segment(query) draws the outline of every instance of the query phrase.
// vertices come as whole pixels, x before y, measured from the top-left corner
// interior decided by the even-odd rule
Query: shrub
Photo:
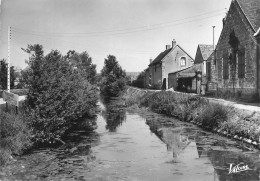
[[[38,44],[28,48],[35,50],[35,56],[30,60],[25,80],[28,88],[27,98],[25,102],[27,116],[29,125],[32,127],[34,137],[33,141],[37,143],[54,143],[61,140],[61,137],[65,135],[67,131],[75,127],[75,124],[81,124],[82,121],[91,120],[83,118],[92,118],[96,116],[98,110],[97,103],[98,102],[97,87],[92,85],[88,79],[93,82],[93,77],[86,73],[85,70],[88,70],[88,66],[92,65],[90,60],[87,64],[82,63],[82,60],[73,60],[77,57],[70,54],[64,57],[57,51],[53,51],[46,56],[43,56],[42,47]],[[91,124],[85,124],[90,126],[95,124],[89,123]]]
[[[22,115],[18,115],[12,112],[6,112],[2,111],[0,115],[0,143],[1,147],[0,152],[0,165],[4,165],[9,160],[11,153],[14,154],[19,155],[21,154],[32,146],[31,137],[31,130],[27,124],[26,116]]]
[[[216,104],[210,103],[209,103],[205,105],[204,106],[201,113],[196,117],[195,122],[204,128],[204,129],[212,131],[214,129],[215,129],[219,128],[221,124],[228,120],[228,116],[230,111],[231,111],[231,108],[217,103]]]

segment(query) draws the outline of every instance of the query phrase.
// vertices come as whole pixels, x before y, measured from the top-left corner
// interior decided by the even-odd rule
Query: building
[[[213,52],[213,45],[211,45],[199,44],[197,48],[194,64],[190,67],[184,68],[185,69],[175,71],[168,74],[168,82],[169,88],[173,88],[175,90],[190,92],[197,92],[197,89],[200,93],[200,88],[201,84],[205,84],[207,83],[206,74],[207,73],[206,68],[206,63],[208,59]],[[202,80],[197,80],[197,75],[198,73],[202,74]],[[200,85],[197,84],[200,83]]]
[[[211,54],[212,54],[213,50],[213,45],[199,44],[197,48],[194,64],[201,64],[201,66],[200,70],[202,71],[202,75],[206,75],[206,62]]]
[[[173,88],[175,90],[186,92],[196,92],[197,88],[197,73],[200,72],[201,72],[201,63],[197,64],[195,64],[191,66],[181,70],[174,72],[169,73],[168,76],[168,82],[169,88]]]
[[[226,94],[230,93],[242,99],[246,100],[255,101],[259,98],[260,88],[259,61],[260,63],[259,46],[259,38],[260,16],[260,0],[232,0],[229,10],[226,16],[223,20],[223,28],[220,37],[216,46],[216,52],[209,59],[208,71],[209,71],[208,78],[216,82],[218,91]]]
[[[151,82],[151,86],[155,87],[159,89],[161,88],[165,89],[168,88],[168,75],[169,73],[184,69],[193,65],[194,60],[193,59],[186,51],[177,44],[175,40],[172,41],[172,46],[168,45],[166,45],[166,47],[165,51],[161,52],[149,65],[149,70]]]

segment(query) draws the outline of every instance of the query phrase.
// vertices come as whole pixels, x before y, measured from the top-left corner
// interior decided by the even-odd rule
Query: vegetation
[[[95,117],[97,111],[97,104],[98,98],[97,91],[97,87],[92,85],[94,81],[96,71],[95,70],[95,65],[92,65],[91,59],[86,52],[79,54],[72,51],[67,54],[67,56],[62,56],[58,50],[51,51],[48,55],[43,56],[42,46],[38,45],[28,46],[28,51],[34,51],[35,55],[28,63],[29,67],[26,73],[27,76],[25,81],[28,86],[28,92],[25,104],[26,111],[30,117],[28,124],[33,128],[34,142],[49,143],[54,143],[58,141],[61,141],[60,138],[65,135],[67,131],[84,118],[88,117],[90,118]]]
[[[27,52],[35,52],[28,62],[28,67],[23,73],[23,82],[27,89],[27,98],[23,106],[23,113],[16,115],[10,112],[6,112],[0,115],[1,121],[1,148],[5,148],[1,150],[0,162],[3,164],[8,160],[2,155],[15,154],[20,154],[29,148],[33,145],[40,145],[44,146],[61,142],[63,143],[62,139],[70,131],[83,125],[85,129],[92,130],[96,128],[95,117],[98,111],[97,103],[98,99],[97,86],[94,85],[96,77],[96,67],[92,62],[91,58],[86,52],[80,53],[70,50],[66,56],[61,55],[60,51],[54,50],[45,56],[41,45],[28,45]]]
[[[5,59],[1,59],[3,60],[0,60],[0,90],[3,89],[3,90],[7,89],[7,63]],[[14,66],[11,66],[10,69],[10,88],[13,89],[14,87],[14,82],[16,78],[16,74],[15,71]]]
[[[1,112],[0,117],[0,125],[1,123],[0,130],[0,143],[1,147],[0,152],[0,166],[4,165],[6,163],[11,159],[10,155],[12,154],[10,153],[17,155],[21,154],[26,150],[32,146],[31,137],[31,130],[26,123],[26,116],[22,115],[18,115],[13,112]]]
[[[137,76],[136,80],[133,81],[132,85],[139,88],[145,88],[144,82],[145,72],[144,71],[142,72]]]
[[[126,74],[124,70],[121,67],[116,59],[116,57],[112,55],[109,55],[105,60],[103,69],[101,71],[101,77],[100,90],[103,95],[108,96],[118,96],[120,92],[124,90],[126,86]]]
[[[235,137],[233,138],[243,140],[250,143],[259,144],[260,140],[260,125],[259,121],[260,113],[253,112],[253,113],[237,110],[229,105],[225,106],[221,104],[217,103],[213,103],[202,97],[177,92],[142,90],[130,87],[125,93],[124,97],[127,105],[131,111],[134,107],[139,110],[142,107],[146,107],[151,110],[157,113],[164,114],[178,118],[179,120],[193,123],[209,131],[218,132],[225,135]]]

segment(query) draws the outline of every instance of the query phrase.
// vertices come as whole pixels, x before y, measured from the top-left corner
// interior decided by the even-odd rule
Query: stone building
[[[191,92],[196,92],[196,90],[202,85],[197,85],[196,78],[197,73],[201,71],[202,76],[202,80],[201,84],[205,84],[207,83],[206,76],[206,63],[210,55],[212,54],[213,50],[213,45],[211,45],[199,44],[197,48],[194,64],[190,67],[188,67],[184,69],[175,71],[168,74],[168,82],[169,88],[173,88],[175,90]]]
[[[209,81],[217,83],[217,91],[225,93],[231,93],[243,99],[253,101],[259,98],[260,75],[259,74],[259,37],[257,33],[260,26],[260,0],[232,0],[229,10],[226,16],[223,20],[223,28],[214,53],[209,57],[207,65],[208,77]]]
[[[213,45],[199,44],[197,48],[194,64],[201,64],[201,66],[200,70],[201,70],[203,75],[206,75],[206,62],[210,55],[212,54],[213,50]]]
[[[169,73],[184,69],[192,65],[194,61],[192,57],[182,48],[177,44],[175,40],[173,40],[172,43],[172,48],[170,45],[166,45],[166,50],[158,55],[149,65],[149,70],[151,86],[164,89],[168,88],[168,75]]]

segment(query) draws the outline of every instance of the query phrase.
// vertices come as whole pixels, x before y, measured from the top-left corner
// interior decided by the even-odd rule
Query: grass
[[[0,143],[1,147],[0,152],[0,167],[5,165],[10,161],[11,157],[11,155],[20,155],[23,153],[32,146],[31,137],[31,131],[27,125],[26,122],[26,118],[25,116],[21,114],[17,115],[14,111],[10,111],[8,112],[2,111],[0,115],[0,126],[1,124],[0,131]]]
[[[206,130],[214,132],[218,132],[224,135],[230,136],[241,139],[246,139],[250,142],[255,142],[256,144],[260,144],[260,113],[252,112],[243,112],[242,110],[238,110],[234,108],[230,105],[222,105],[221,103],[217,103],[209,102],[207,98],[202,97],[195,95],[187,94],[183,93],[162,91],[156,92],[141,90],[129,87],[125,94],[126,105],[133,109],[145,107],[154,112],[171,116],[177,118],[182,121],[190,122],[195,124]]]

